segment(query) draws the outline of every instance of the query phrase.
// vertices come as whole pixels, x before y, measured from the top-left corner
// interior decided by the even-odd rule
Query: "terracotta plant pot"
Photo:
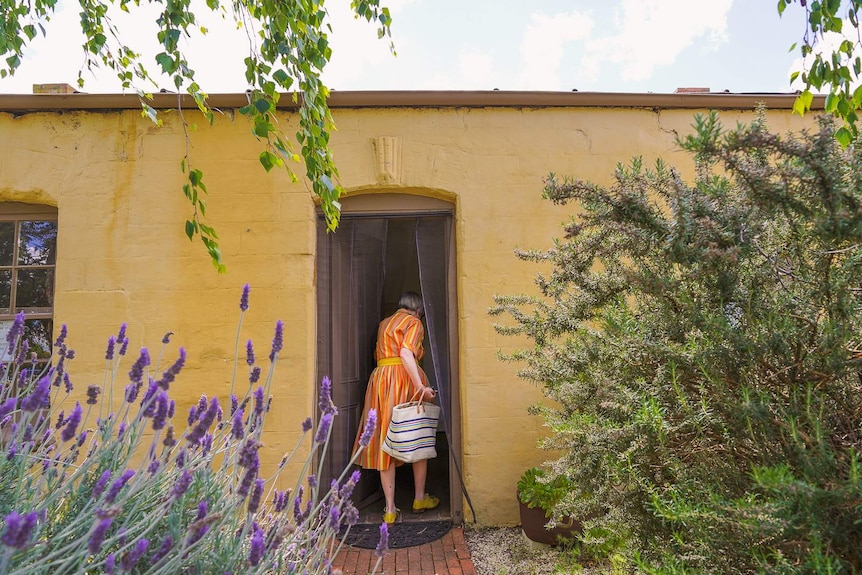
[[[533,541],[548,545],[558,545],[575,536],[583,531],[582,523],[570,517],[566,518],[566,523],[557,525],[550,530],[545,527],[549,520],[545,514],[545,510],[540,507],[530,508],[518,498],[521,526],[526,537]]]

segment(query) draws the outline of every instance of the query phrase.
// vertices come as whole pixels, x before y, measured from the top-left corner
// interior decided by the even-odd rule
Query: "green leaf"
[[[185,223],[185,233],[189,240],[193,238],[195,231],[195,227],[193,222],[189,220],[188,219]]]
[[[845,127],[840,127],[835,133],[835,138],[844,148],[848,147],[852,140],[852,135],[850,131]]]
[[[268,151],[262,151],[259,157],[259,160],[261,164],[268,173],[275,166],[278,160],[277,156]]]
[[[192,169],[189,174],[189,179],[193,186],[197,186],[200,184],[203,175],[201,170],[197,169]]]
[[[801,116],[805,114],[810,108],[813,101],[813,93],[809,90],[805,90],[798,95],[793,105],[793,112]]]
[[[176,69],[176,64],[174,60],[171,56],[164,52],[158,54],[155,58],[157,62],[161,67],[163,72],[166,74],[172,74]]]
[[[255,100],[254,104],[255,108],[262,114],[269,112],[271,105],[269,101],[263,98]]]

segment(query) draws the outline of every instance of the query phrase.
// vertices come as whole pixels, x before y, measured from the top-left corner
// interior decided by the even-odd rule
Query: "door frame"
[[[448,466],[449,476],[450,509],[453,522],[460,523],[463,519],[463,506],[464,496],[458,474],[463,468],[460,368],[458,321],[457,257],[455,204],[442,199],[412,194],[380,192],[368,192],[347,196],[341,200],[341,216],[356,217],[417,217],[446,215],[448,226],[448,243],[447,298],[449,303],[448,314],[448,334],[450,386],[450,407],[451,425],[448,448],[452,453]],[[315,268],[315,301],[319,296],[319,287]],[[315,312],[315,328],[320,331],[320,314]],[[319,225],[321,212],[317,209],[315,225]],[[319,248],[315,245],[315,266]],[[320,372],[320,365],[315,365],[316,372]],[[315,350],[315,357],[319,357],[319,350]],[[317,381],[323,374],[317,373]],[[459,463],[453,465],[453,458]]]

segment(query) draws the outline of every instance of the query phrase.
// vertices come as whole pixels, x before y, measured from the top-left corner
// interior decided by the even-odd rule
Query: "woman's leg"
[[[396,511],[395,500],[395,472],[396,470],[394,461],[390,461],[388,469],[380,471],[381,486],[384,492],[386,508],[385,506],[385,512],[392,513]]]
[[[428,460],[424,459],[412,463],[414,482],[414,498],[417,500],[422,500],[425,496],[425,487],[427,475],[427,466]]]

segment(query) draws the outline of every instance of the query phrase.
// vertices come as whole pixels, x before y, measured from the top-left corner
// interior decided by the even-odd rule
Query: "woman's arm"
[[[433,389],[424,385],[419,373],[419,369],[412,351],[408,348],[402,347],[399,352],[402,363],[407,371],[414,388],[414,394],[421,393],[420,400],[434,400],[435,394]]]

